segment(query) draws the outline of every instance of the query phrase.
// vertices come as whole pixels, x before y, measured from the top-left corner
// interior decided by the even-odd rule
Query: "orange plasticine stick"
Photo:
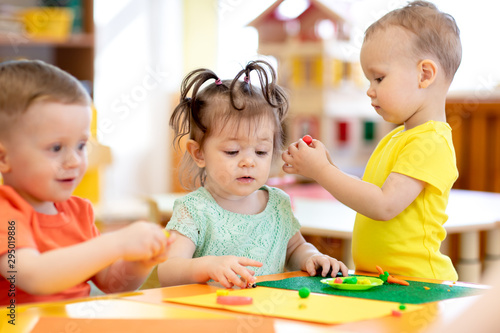
[[[396,278],[391,275],[389,275],[387,279],[387,282],[390,283],[398,284],[406,286],[409,286],[409,284],[407,281]],[[376,268],[378,272],[382,275],[386,274],[385,273],[381,267],[377,265]]]
[[[387,280],[388,283],[392,283],[407,286],[409,286],[409,283],[407,281],[396,278],[390,275],[389,276]]]

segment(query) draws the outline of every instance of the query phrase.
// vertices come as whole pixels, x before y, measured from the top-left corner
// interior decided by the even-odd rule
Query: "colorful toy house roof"
[[[335,38],[339,40],[349,40],[348,23],[343,17],[322,3],[317,0],[308,0],[305,10],[295,17],[285,17],[280,11],[280,6],[287,2],[291,2],[295,0],[278,0],[268,8],[260,15],[247,25],[254,27],[258,30],[259,38],[259,44],[268,43],[278,43],[283,42],[292,35],[303,41],[315,41],[321,39],[318,33],[318,24],[325,20],[329,21],[333,24],[335,31]]]

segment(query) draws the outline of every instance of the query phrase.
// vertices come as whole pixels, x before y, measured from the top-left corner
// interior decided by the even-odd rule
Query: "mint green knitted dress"
[[[289,196],[280,189],[264,186],[260,190],[266,190],[269,194],[267,206],[261,213],[250,215],[234,213],[221,208],[206,189],[202,187],[175,201],[173,215],[167,226],[168,229],[176,230],[193,241],[196,247],[193,257],[233,255],[250,258],[263,263],[263,267],[251,267],[259,275],[274,274],[284,272],[287,246],[289,239],[300,230],[300,224],[293,214],[291,207]]]

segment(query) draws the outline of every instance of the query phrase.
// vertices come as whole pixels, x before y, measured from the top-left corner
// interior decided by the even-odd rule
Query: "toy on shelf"
[[[388,283],[399,284],[405,286],[409,286],[409,284],[407,281],[396,278],[389,274],[388,272],[384,272],[384,271],[380,266],[376,266],[376,268],[380,275],[379,276],[381,280]]]

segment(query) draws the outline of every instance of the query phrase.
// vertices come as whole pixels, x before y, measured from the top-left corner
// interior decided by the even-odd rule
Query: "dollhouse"
[[[257,28],[259,39],[258,53],[263,55],[275,57],[278,63],[278,83],[289,91],[291,104],[287,127],[288,142],[293,142],[307,133],[320,140],[330,149],[338,164],[356,174],[360,174],[375,144],[388,130],[390,125],[385,123],[371,108],[369,98],[365,95],[366,85],[359,63],[359,54],[353,51],[350,35],[351,25],[348,20],[318,0],[278,0],[247,25]],[[296,10],[293,14],[289,9]]]

